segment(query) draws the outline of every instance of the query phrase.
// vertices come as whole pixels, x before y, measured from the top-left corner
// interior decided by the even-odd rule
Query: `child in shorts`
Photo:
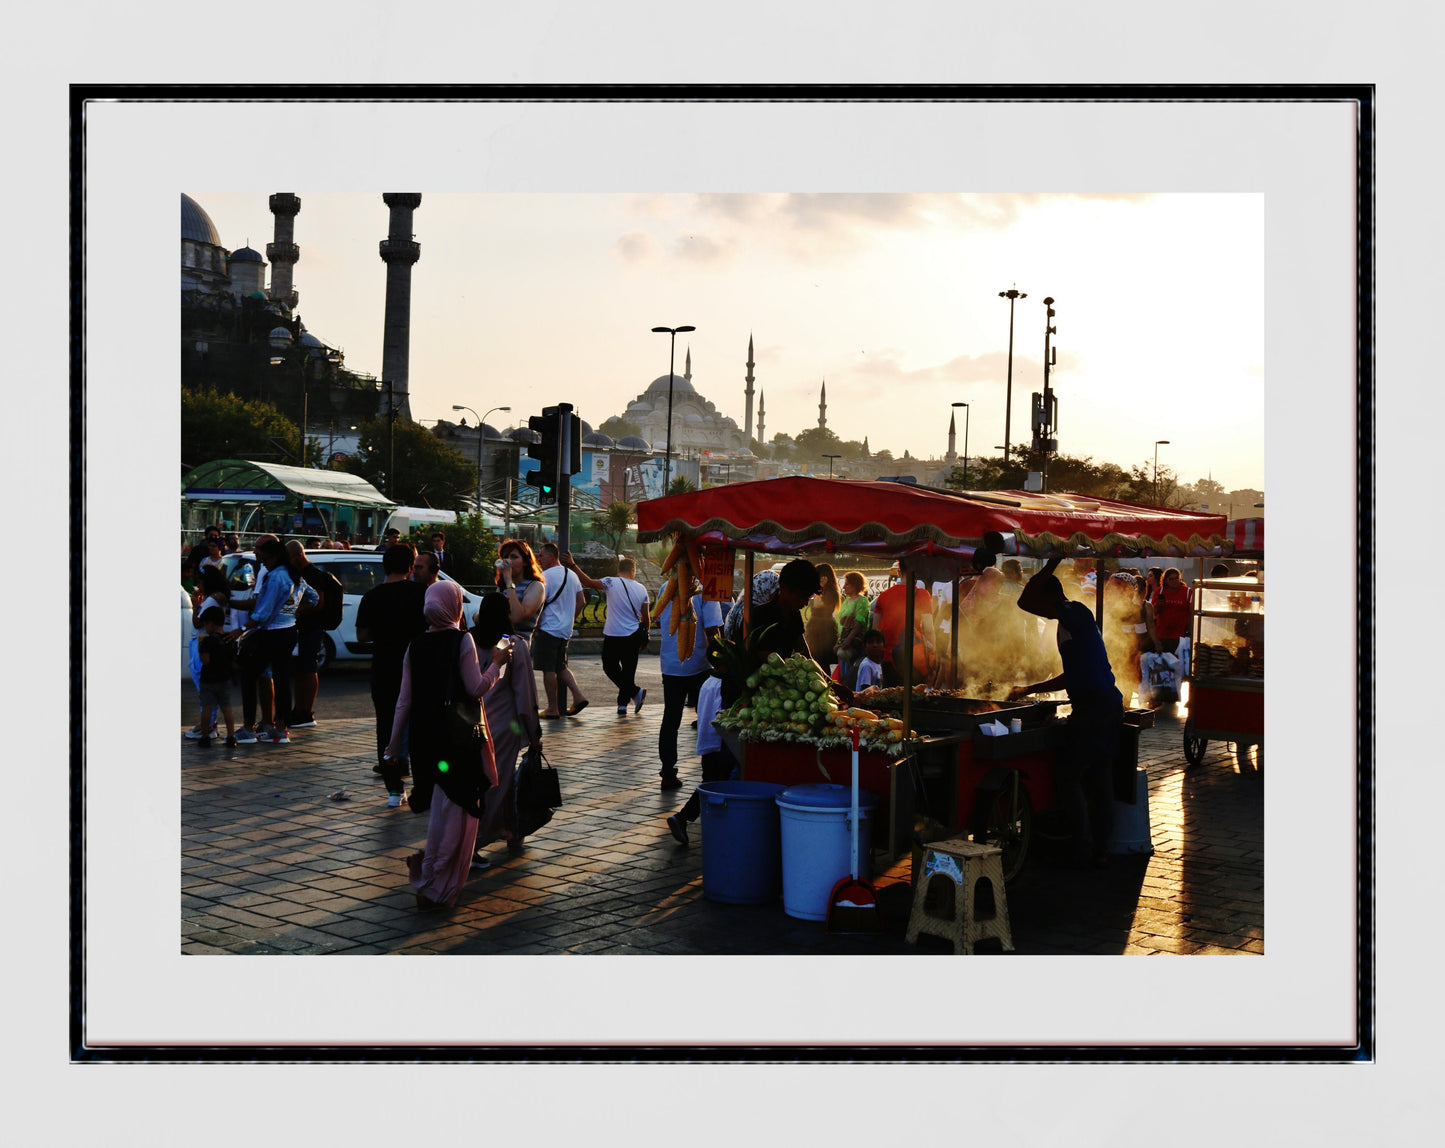
[[[214,727],[218,709],[227,727],[226,747],[234,747],[238,744],[235,735],[233,709],[231,703],[231,687],[235,662],[235,641],[223,634],[226,618],[224,609],[213,605],[202,612],[200,619],[204,634],[199,643],[200,671],[199,694],[201,706],[201,729],[207,731],[198,741],[200,748],[207,748],[213,743],[208,731]]]

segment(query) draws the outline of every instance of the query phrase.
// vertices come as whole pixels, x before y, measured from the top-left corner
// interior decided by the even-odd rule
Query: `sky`
[[[677,374],[690,349],[694,387],[742,426],[748,338],[754,338],[755,386],[765,397],[767,436],[816,426],[820,386],[827,381],[827,426],[841,437],[928,459],[944,454],[952,402],[966,402],[969,454],[995,454],[1003,441],[1009,334],[1008,287],[1028,293],[1015,303],[1011,443],[1028,440],[1030,392],[1041,390],[1045,296],[1054,297],[1059,451],[1128,466],[1158,460],[1187,484],[1210,475],[1227,489],[1264,488],[1264,199],[1249,193],[1094,194],[445,194],[423,191],[412,225],[422,254],[412,273],[410,404],[414,419],[458,419],[451,405],[513,408],[486,421],[511,426],[551,404],[567,400],[596,428],[668,370],[669,339],[651,327],[694,325],[677,339]],[[303,206],[295,221],[297,311],[312,334],[343,351],[352,370],[381,375],[385,269],[377,251],[389,222],[380,194],[323,194],[295,188]],[[264,249],[274,232],[265,194],[186,189],[214,221],[225,247]],[[957,410],[957,448],[965,446],[965,410]]]

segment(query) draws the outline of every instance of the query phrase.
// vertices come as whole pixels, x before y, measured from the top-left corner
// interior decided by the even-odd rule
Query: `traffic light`
[[[540,438],[528,446],[528,457],[538,460],[537,469],[527,472],[526,479],[527,484],[538,488],[538,505],[555,505],[557,501],[558,469],[560,442],[560,430],[559,407],[553,406],[544,408],[542,415],[529,417],[529,426]]]

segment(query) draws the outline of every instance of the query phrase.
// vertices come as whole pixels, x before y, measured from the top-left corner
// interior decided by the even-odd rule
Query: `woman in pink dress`
[[[463,600],[459,584],[440,580],[427,589],[423,610],[429,629],[413,639],[405,657],[401,687],[386,758],[400,757],[404,734],[410,726],[410,755],[415,782],[414,801],[431,800],[426,845],[407,859],[418,908],[428,910],[453,906],[469,873],[484,795],[497,779],[492,741],[484,709],[480,718],[485,734],[471,754],[448,747],[445,699],[457,674],[467,695],[481,701],[513,654],[506,642],[494,650],[484,673],[472,637],[460,629]]]
[[[484,698],[487,720],[492,732],[497,781],[484,795],[482,817],[476,840],[477,849],[496,841],[505,840],[510,852],[520,852],[522,840],[516,832],[514,791],[517,759],[524,745],[541,746],[541,729],[533,668],[527,645],[522,641],[513,641],[511,662],[503,670]],[[483,660],[511,630],[509,604],[502,595],[486,595],[476,614],[472,637]],[[474,862],[476,868],[487,868],[489,863],[478,853]]]

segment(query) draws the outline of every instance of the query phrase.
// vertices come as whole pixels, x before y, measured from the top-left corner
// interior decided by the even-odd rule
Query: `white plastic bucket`
[[[837,881],[851,875],[850,788],[841,785],[813,784],[790,787],[776,797],[781,819],[782,869],[784,910],[790,916],[806,920],[826,920],[830,894]],[[868,862],[871,839],[872,810],[878,799],[867,791],[860,793],[859,876],[865,879],[870,876]]]
[[[1152,854],[1153,850],[1150,827],[1148,799],[1148,776],[1144,768],[1137,768],[1135,772],[1135,800],[1132,804],[1115,800],[1113,804],[1113,826],[1106,852],[1113,854]]]

